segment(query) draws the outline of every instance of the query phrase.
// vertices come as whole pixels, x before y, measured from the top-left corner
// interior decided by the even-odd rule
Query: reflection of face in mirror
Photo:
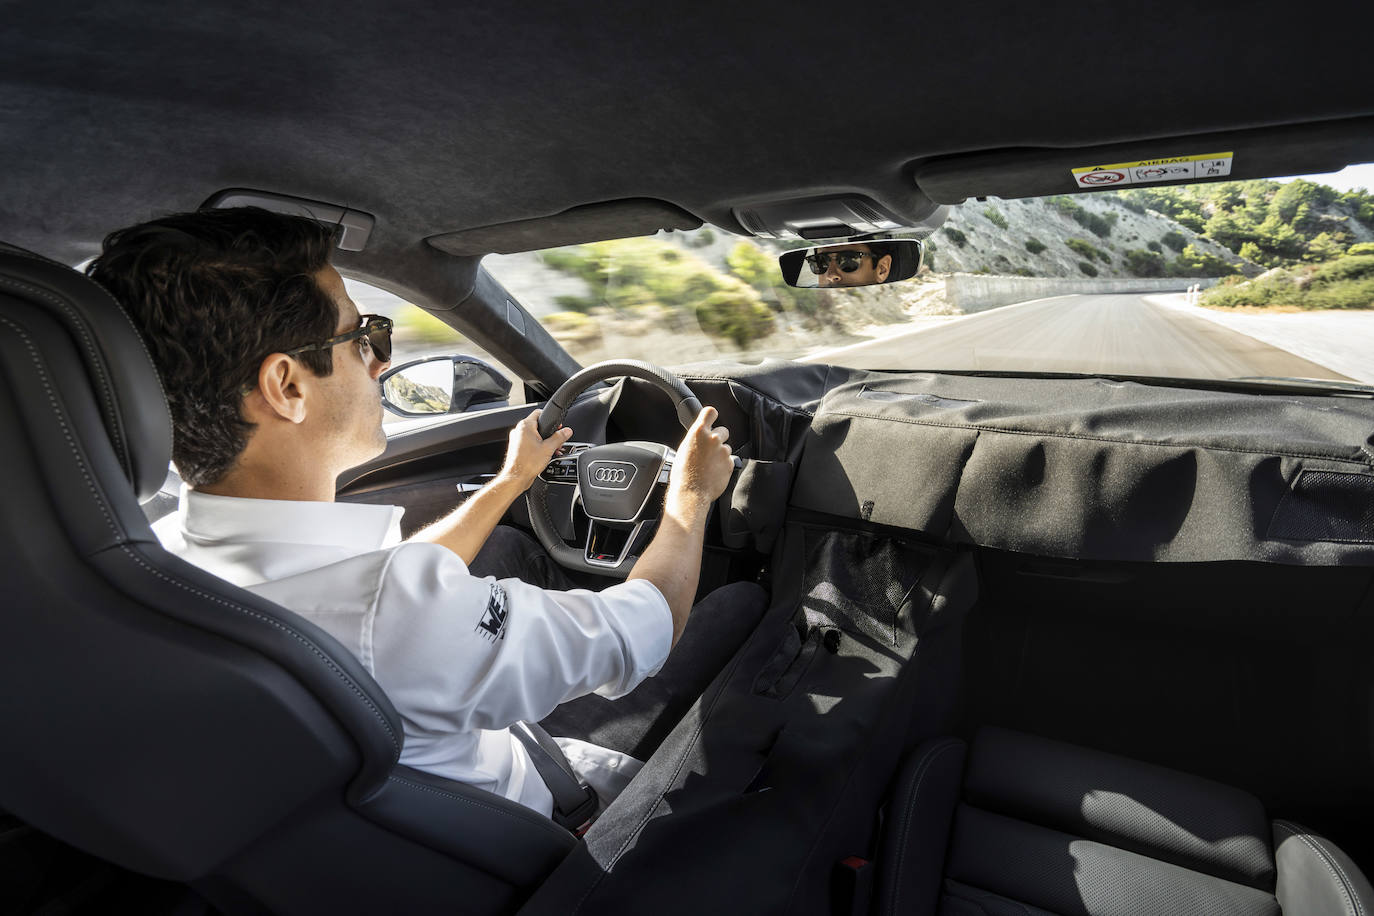
[[[811,272],[817,275],[819,288],[867,286],[884,283],[891,269],[893,259],[890,253],[875,251],[875,247],[865,243],[848,243],[816,249],[806,260]]]

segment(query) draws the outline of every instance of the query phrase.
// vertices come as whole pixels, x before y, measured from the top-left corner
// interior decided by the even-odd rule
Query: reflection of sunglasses
[[[353,331],[333,337],[325,341],[285,351],[285,355],[295,355],[302,352],[327,349],[342,343],[363,338],[378,362],[389,362],[391,354],[393,322],[388,318],[377,315],[362,315],[361,319],[363,323],[361,327]]]
[[[827,272],[832,257],[842,273],[852,273],[861,267],[863,257],[872,257],[876,265],[879,256],[872,253],[855,250],[837,251],[820,253],[808,256],[805,259],[814,274],[821,275]]]

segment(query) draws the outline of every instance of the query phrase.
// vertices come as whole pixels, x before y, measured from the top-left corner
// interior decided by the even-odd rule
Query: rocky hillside
[[[1262,270],[1220,244],[1154,210],[1133,211],[1114,193],[1102,193],[1036,199],[968,201],[952,209],[948,221],[926,241],[930,265],[935,272],[966,272],[1045,277],[1140,277],[1147,263],[1173,261],[1190,248],[1197,277],[1237,271],[1257,274]]]

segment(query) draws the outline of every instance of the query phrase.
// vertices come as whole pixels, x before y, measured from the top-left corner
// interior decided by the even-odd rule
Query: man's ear
[[[876,271],[880,283],[885,282],[890,272],[892,261],[892,256],[890,255],[883,255],[878,261]]]
[[[303,367],[292,358],[279,352],[265,357],[259,368],[256,394],[260,396],[266,410],[282,419],[298,424],[304,421],[307,415],[306,396],[309,386],[309,380]]]

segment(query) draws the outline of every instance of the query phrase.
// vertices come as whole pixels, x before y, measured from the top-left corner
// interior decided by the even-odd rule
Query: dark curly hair
[[[313,277],[328,264],[338,229],[307,219],[247,207],[174,214],[113,232],[105,238],[100,255],[86,271],[126,308],[148,345],[167,394],[173,426],[172,458],[182,478],[192,486],[213,484],[234,466],[255,426],[242,415],[243,392],[255,386],[259,362],[269,354],[321,341],[337,333],[338,310]],[[303,352],[297,358],[314,374],[327,377],[333,370],[330,350]]]

